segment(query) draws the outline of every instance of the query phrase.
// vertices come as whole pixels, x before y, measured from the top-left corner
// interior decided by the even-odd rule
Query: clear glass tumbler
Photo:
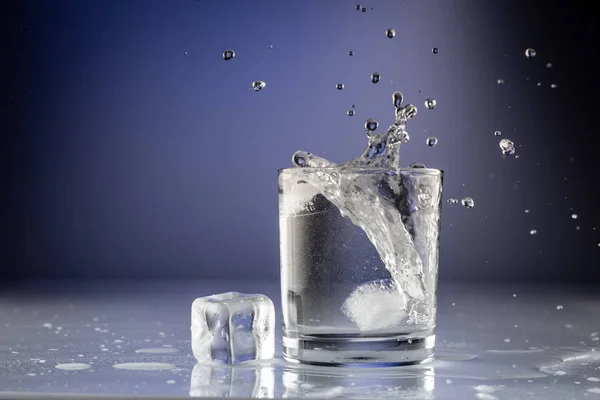
[[[425,168],[408,168],[395,171],[364,168],[288,168],[279,170],[279,203],[281,282],[283,314],[283,357],[290,362],[320,365],[365,365],[376,366],[416,364],[431,360],[434,355],[437,280],[443,171]]]

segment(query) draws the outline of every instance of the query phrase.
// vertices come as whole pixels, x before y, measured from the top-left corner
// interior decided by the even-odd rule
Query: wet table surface
[[[14,285],[0,289],[0,398],[79,398],[94,394],[123,397],[130,396],[264,398],[317,398],[496,399],[557,399],[600,398],[600,288],[589,286],[459,284],[439,282],[436,361],[418,366],[368,369],[297,366],[281,361],[281,339],[278,331],[277,358],[272,364],[234,366],[196,364],[190,349],[190,307],[194,298],[231,290],[269,295],[278,307],[281,298],[277,282],[190,281],[142,283],[120,282],[48,282]]]

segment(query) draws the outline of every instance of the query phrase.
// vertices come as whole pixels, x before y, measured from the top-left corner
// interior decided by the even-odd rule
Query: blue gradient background
[[[377,118],[383,127],[392,122],[391,92],[399,90],[420,109],[418,117],[409,124],[412,141],[402,148],[403,164],[419,161],[445,171],[445,198],[471,196],[476,204],[475,209],[444,205],[440,270],[441,280],[600,280],[600,217],[596,197],[598,163],[594,95],[598,88],[597,60],[598,46],[597,17],[584,2],[551,2],[524,4],[518,1],[369,1],[363,14],[349,1],[256,1],[136,0],[116,1],[50,0],[3,2],[2,20],[1,149],[0,280],[51,278],[175,278],[250,277],[267,280],[279,277],[276,169],[290,165],[291,154],[301,148],[340,163],[361,152],[367,142],[362,128],[366,118]],[[520,159],[503,159],[494,130],[517,143]],[[267,88],[257,93],[248,90],[253,80],[266,80]],[[431,96],[437,100],[436,110],[426,110],[422,102]],[[426,147],[424,139],[432,134],[440,139],[435,148]],[[221,56],[225,49],[235,49],[236,57],[226,63]],[[528,46],[536,49],[537,57],[529,61],[523,54]],[[372,85],[369,74],[379,71],[382,82]],[[396,28],[394,40],[384,36],[387,28]],[[356,103],[356,116],[345,114]],[[345,83],[344,91],[335,90],[336,83]]]

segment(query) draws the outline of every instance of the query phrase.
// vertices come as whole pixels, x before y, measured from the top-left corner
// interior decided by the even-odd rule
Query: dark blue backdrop
[[[277,168],[290,165],[291,153],[301,148],[340,162],[358,154],[365,146],[364,120],[375,117],[385,127],[392,121],[391,92],[398,90],[419,107],[419,116],[408,126],[412,139],[401,154],[406,165],[416,161],[445,170],[445,197],[473,196],[475,209],[444,205],[441,251],[441,279],[591,280],[600,278],[600,222],[593,190],[598,185],[594,92],[598,90],[596,16],[578,3],[556,2],[526,5],[518,1],[373,1],[364,4],[368,12],[356,11],[353,1],[264,1],[128,0],[124,1],[42,0],[3,2],[1,114],[3,192],[0,215],[1,280],[50,277],[92,278],[220,277],[243,276],[269,279],[278,277]],[[520,159],[503,159],[495,131],[516,142]],[[266,88],[258,93],[248,90],[253,80],[266,80]],[[431,96],[437,100],[436,110],[426,110],[422,102]],[[234,49],[237,57],[227,63],[221,56],[225,49]],[[435,148],[426,147],[424,139],[432,134],[440,139]],[[529,60],[523,55],[526,47],[536,48],[537,58]],[[382,79],[376,86],[369,81],[372,72],[380,72]],[[394,40],[384,36],[387,28],[396,28]],[[357,115],[348,117],[345,113],[355,103]]]

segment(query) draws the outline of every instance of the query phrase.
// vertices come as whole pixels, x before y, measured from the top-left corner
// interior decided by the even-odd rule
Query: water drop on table
[[[530,59],[535,57],[536,55],[536,51],[532,48],[527,48],[525,51],[525,56]]]
[[[426,140],[426,144],[430,147],[432,147],[436,145],[438,141],[439,140],[435,137],[428,137]]]
[[[394,38],[395,36],[395,30],[390,28],[386,32],[386,36],[389,38]]]
[[[266,86],[266,82],[258,80],[252,83],[252,87],[250,88],[256,92],[260,91],[261,90]]]
[[[376,130],[378,126],[378,121],[377,121],[374,119],[368,119],[365,123],[365,128],[369,131],[371,132]]]
[[[380,81],[380,77],[379,73],[376,72],[371,75],[371,79],[372,83],[378,83]]]
[[[235,52],[232,50],[225,50],[223,53],[223,59],[227,61],[233,59],[235,56]]]
[[[474,201],[472,198],[468,197],[464,197],[463,199],[462,197],[461,203],[464,207],[471,208],[475,207],[474,206]]]
[[[429,99],[425,100],[425,105],[427,109],[434,109],[436,106],[436,100],[434,99]]]
[[[344,89],[344,84],[339,83],[339,84],[336,85],[336,87],[339,91],[340,90]]]

